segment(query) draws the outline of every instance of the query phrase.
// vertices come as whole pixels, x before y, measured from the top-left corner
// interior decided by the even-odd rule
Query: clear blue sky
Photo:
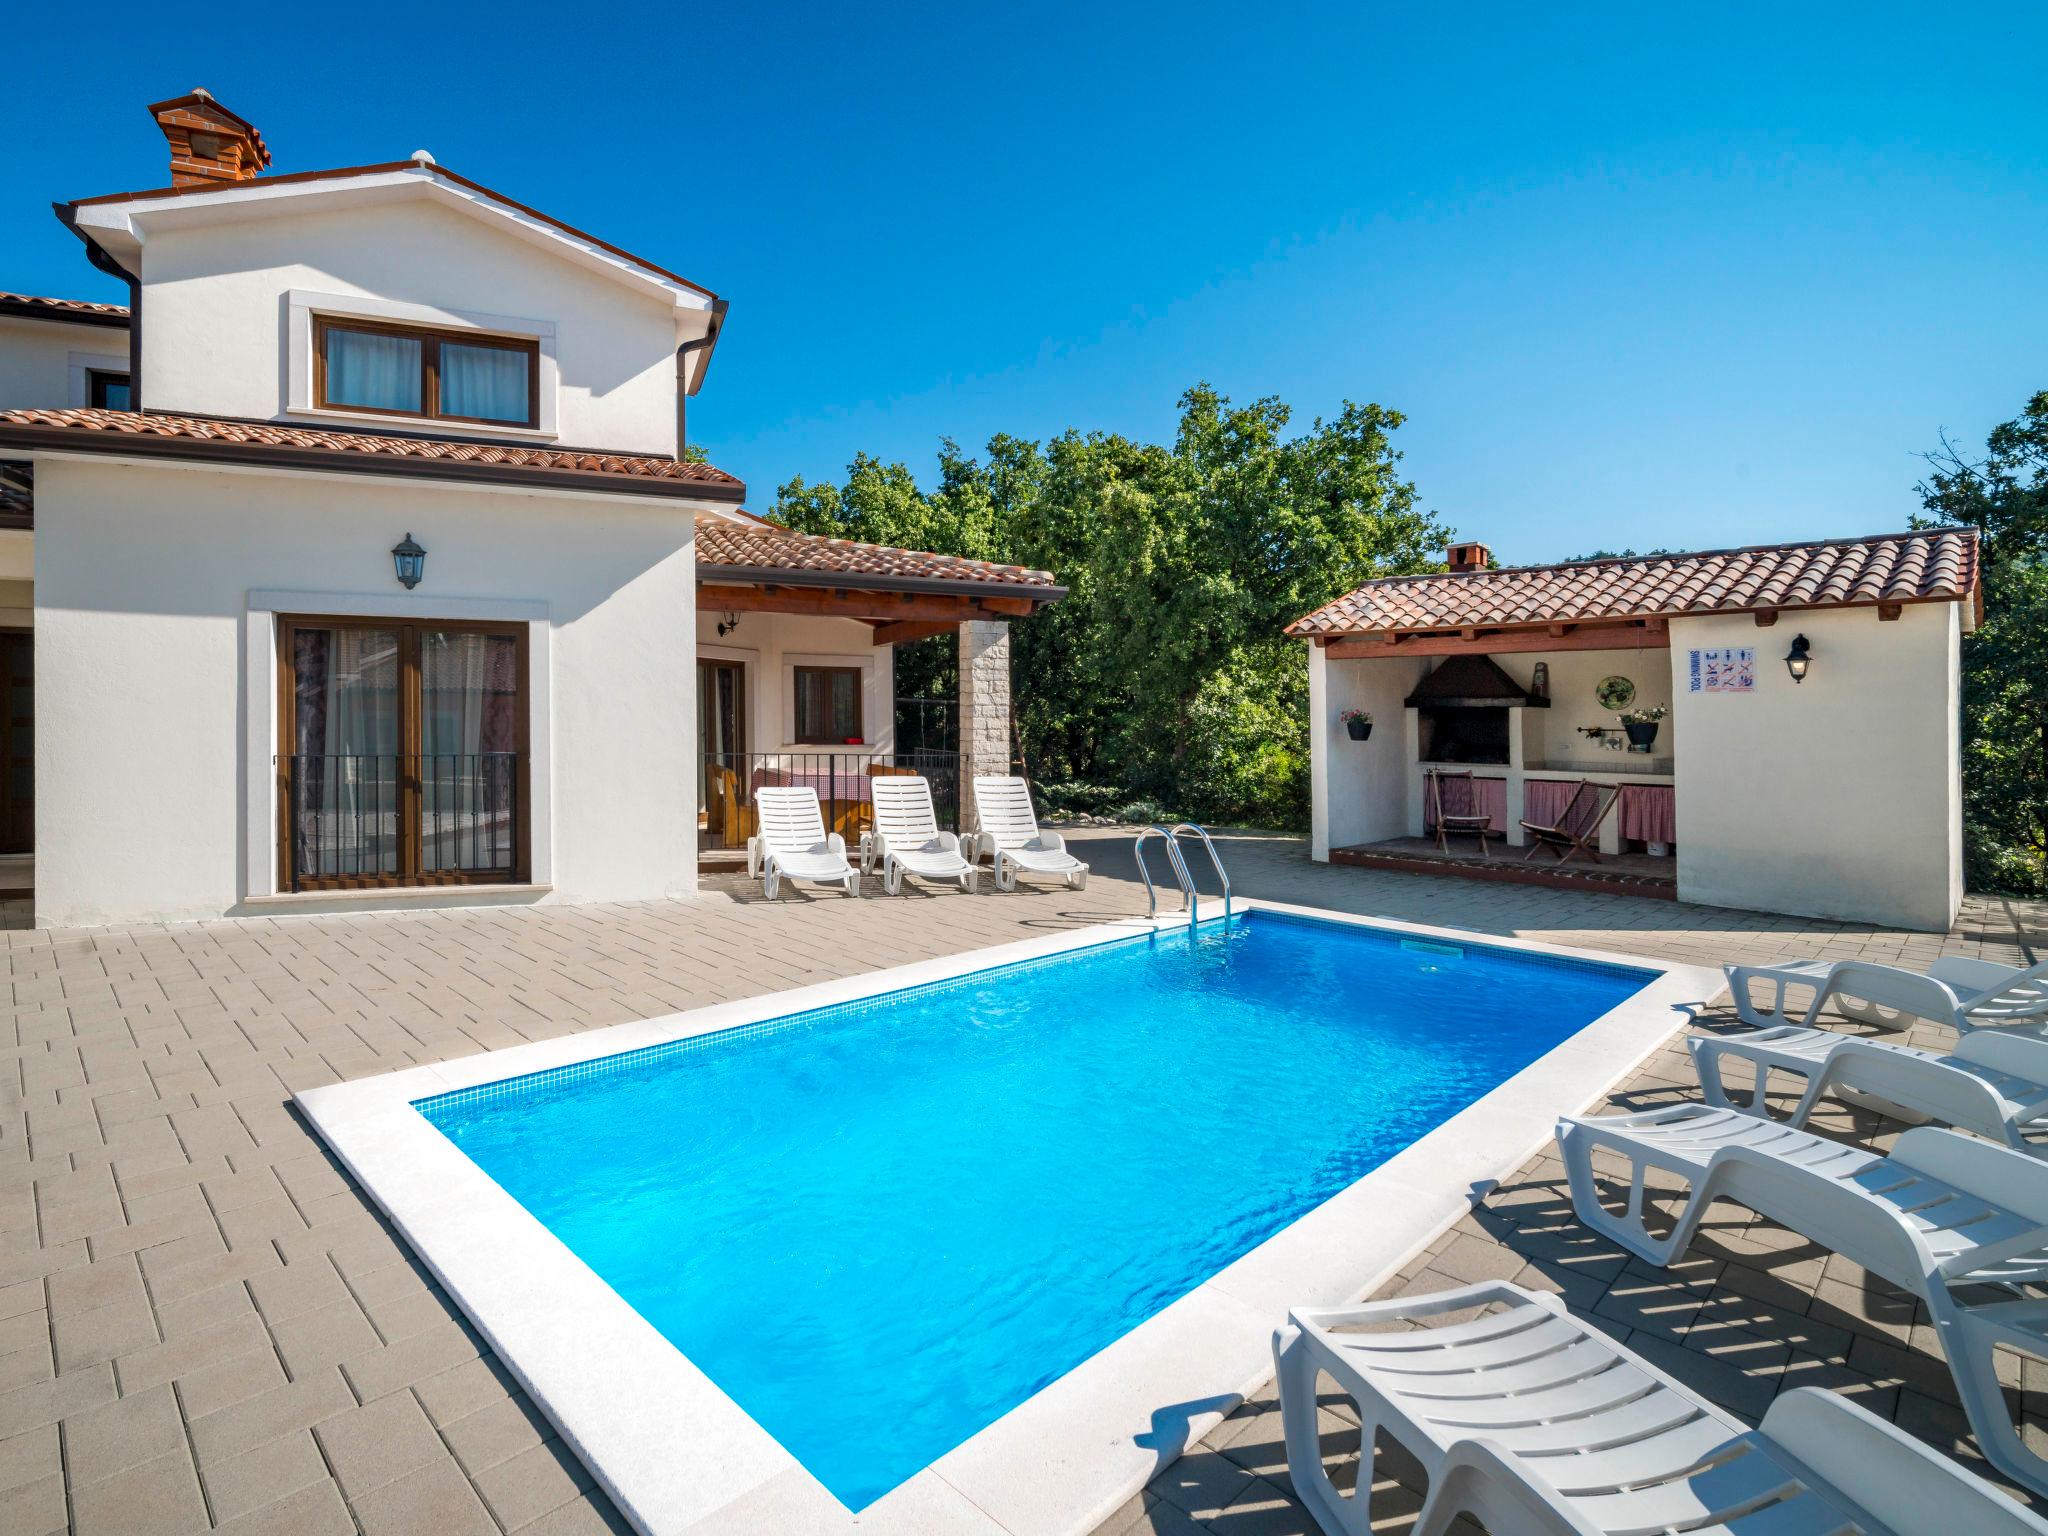
[[[205,24],[190,8],[83,6],[40,12],[0,113],[12,150],[0,159],[0,288],[118,298],[46,211],[50,200],[162,183],[164,152],[142,105],[200,84],[264,129],[280,172],[395,158],[426,146],[448,165],[706,283],[734,305],[691,432],[767,506],[789,476],[833,477],[860,448],[931,473],[935,441],[1101,427],[1154,438],[1171,432],[1177,393],[1200,378],[1239,398],[1279,394],[1304,423],[1350,397],[1405,411],[1405,466],[1428,505],[1514,562],[1564,556],[1602,545],[1720,545],[1898,528],[1915,509],[1916,457],[1944,428],[1972,442],[2048,383],[2048,5],[1557,8],[1540,18],[1528,6],[788,7],[265,7]]]

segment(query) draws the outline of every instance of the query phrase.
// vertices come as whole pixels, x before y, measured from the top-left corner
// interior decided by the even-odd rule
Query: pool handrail
[[[1154,824],[1142,830],[1133,846],[1134,857],[1148,892],[1148,916],[1157,916],[1157,900],[1156,889],[1143,855],[1143,848],[1147,839],[1156,835],[1165,842],[1171,866],[1193,921],[1194,901],[1194,887],[1177,844],[1177,839],[1163,827]]]
[[[1173,827],[1170,834],[1171,844],[1177,847],[1179,835],[1183,832],[1191,832],[1200,838],[1207,851],[1221,883],[1226,927],[1231,916],[1232,903],[1230,882],[1219,855],[1208,832],[1202,826],[1188,822],[1182,822]],[[1191,913],[1195,900],[1193,884],[1191,879],[1188,886]]]
[[[1197,836],[1205,847],[1221,883],[1226,925],[1232,914],[1232,899],[1230,881],[1209,833],[1197,823],[1181,822],[1169,829],[1158,825],[1148,826],[1141,831],[1133,846],[1134,858],[1148,892],[1148,916],[1157,917],[1157,894],[1142,852],[1145,842],[1154,835],[1159,836],[1165,844],[1177,884],[1182,892],[1191,930],[1198,924],[1199,894],[1179,847],[1180,835],[1185,832]]]

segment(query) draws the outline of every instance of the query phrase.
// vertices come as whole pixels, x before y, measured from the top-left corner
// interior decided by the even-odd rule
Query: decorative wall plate
[[[1636,690],[1632,681],[1625,676],[1611,675],[1600,680],[1595,689],[1596,699],[1604,709],[1617,712],[1627,708],[1635,698]]]

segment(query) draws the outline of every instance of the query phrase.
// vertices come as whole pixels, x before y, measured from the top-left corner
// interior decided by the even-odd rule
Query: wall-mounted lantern
[[[740,622],[740,614],[734,611],[725,611],[716,627],[716,633],[721,639],[736,631]]]
[[[391,550],[397,580],[408,590],[415,588],[423,578],[425,549],[416,542],[408,530],[404,539]]]
[[[1807,675],[1810,664],[1810,641],[1802,634],[1798,634],[1793,640],[1785,659],[1788,670],[1795,683],[1802,683]]]

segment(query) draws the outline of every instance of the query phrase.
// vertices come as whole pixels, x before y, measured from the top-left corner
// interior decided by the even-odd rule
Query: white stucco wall
[[[129,339],[126,329],[77,325],[0,316],[0,410],[27,408],[66,408],[88,404],[84,379],[88,367],[127,372]]]
[[[1672,666],[1682,679],[1690,648],[1754,645],[1758,654],[1756,690],[1741,694],[1676,694],[1679,895],[1688,901],[1938,931],[1949,928],[1962,896],[1958,672],[1961,610],[1953,603],[1907,605],[1899,621],[1883,622],[1869,609],[1784,615],[1774,627],[1758,628],[1747,615],[1674,620]],[[1794,684],[1781,660],[1799,632],[1812,642],[1813,664],[1804,684]]]
[[[715,630],[723,615],[709,609],[698,616],[696,626],[697,654],[705,658],[738,661],[746,668],[748,750],[757,752],[830,750],[815,745],[799,747],[794,738],[793,672],[797,665],[858,666],[863,669],[862,721],[868,739],[859,751],[894,752],[893,646],[874,646],[872,627],[860,621],[804,615],[744,613],[733,633],[721,638]]]
[[[143,399],[149,409],[267,418],[288,414],[293,384],[289,363],[294,294],[332,296],[315,307],[344,314],[350,298],[441,312],[363,311],[388,318],[460,327],[469,316],[485,329],[525,333],[522,321],[546,323],[559,375],[553,435],[566,445],[663,454],[675,452],[675,319],[664,301],[569,263],[485,222],[421,199],[281,217],[231,219],[222,208],[186,228],[152,229],[141,250],[144,328]],[[403,418],[368,418],[381,427],[403,426]],[[438,429],[474,433],[473,425],[447,425]]]
[[[424,619],[517,616],[530,622],[535,875],[562,902],[686,896],[695,890],[695,640],[691,510],[685,505],[438,486],[392,480],[42,460],[36,474],[37,920],[45,926],[205,917],[274,888],[274,643],[268,613],[251,613],[252,594],[288,592],[297,611],[374,612]],[[425,582],[409,595],[394,582],[388,547],[409,530],[428,550]]]
[[[1638,649],[1515,653],[1492,657],[1518,683],[1528,688],[1537,662],[1548,664],[1550,708],[1519,710],[1525,762],[1552,762],[1564,765],[1562,771],[1611,773],[1631,771],[1630,754],[1603,746],[1599,740],[1581,735],[1579,727],[1620,728],[1619,716],[1596,702],[1596,685],[1608,675],[1626,676],[1636,685],[1635,708],[1671,703],[1671,652],[1660,647]],[[1669,717],[1662,724],[1651,756],[1660,760],[1672,757],[1679,732]]]
[[[1403,702],[1427,669],[1426,661],[1412,658],[1331,660],[1323,649],[1309,646],[1312,798],[1312,858],[1327,861],[1329,849],[1408,835],[1407,784],[1412,771],[1413,749],[1405,734]],[[1352,741],[1338,716],[1347,708],[1367,709],[1376,717],[1373,733],[1366,742]]]

